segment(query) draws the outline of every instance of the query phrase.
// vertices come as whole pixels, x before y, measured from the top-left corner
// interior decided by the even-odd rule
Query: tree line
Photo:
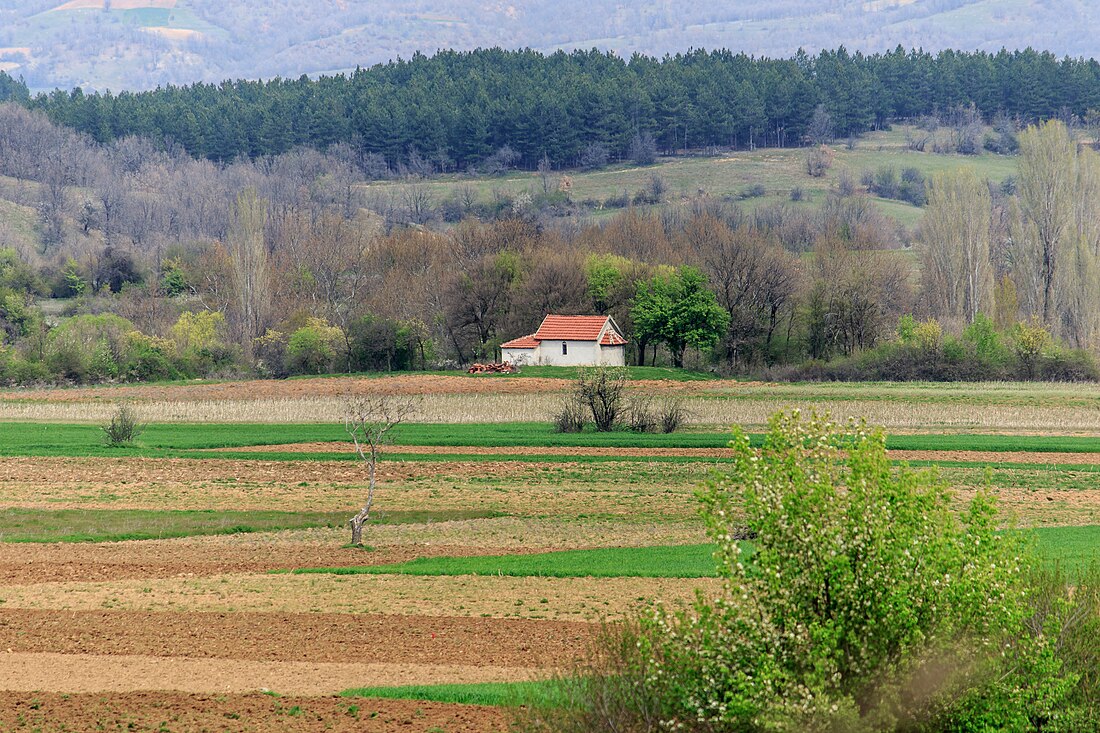
[[[0,72],[0,100],[17,99],[102,143],[133,135],[184,147],[192,156],[222,162],[280,154],[304,145],[324,150],[337,142],[353,145],[365,167],[382,158],[390,167],[414,161],[442,171],[470,168],[504,152],[508,161],[533,169],[542,159],[559,168],[579,165],[586,155],[620,160],[641,146],[668,151],[687,148],[797,145],[811,136],[815,111],[825,111],[836,136],[856,135],[894,120],[971,107],[988,121],[1000,113],[1028,122],[1084,114],[1100,106],[1100,65],[1094,59],[1064,58],[1035,50],[987,52],[897,50],[875,54],[850,53],[842,47],[812,55],[801,52],[789,59],[758,58],[726,51],[694,51],[656,58],[636,54],[628,59],[597,51],[545,54],[530,50],[440,51],[332,76],[163,87],[152,91],[88,94],[79,89],[30,96],[24,87]]]
[[[250,373],[266,375],[443,367],[499,358],[500,343],[534,331],[545,314],[611,313],[628,333],[633,363],[680,365],[777,378],[1092,379],[1098,375],[1092,356],[1100,347],[1100,315],[1094,296],[1100,284],[1100,229],[1094,211],[1100,168],[1096,154],[1055,120],[1019,133],[1020,173],[1010,184],[985,182],[965,172],[946,172],[919,183],[927,199],[923,222],[915,232],[900,232],[860,186],[838,184],[818,208],[784,202],[748,209],[701,192],[658,208],[627,208],[602,222],[546,217],[528,208],[510,206],[488,221],[469,215],[436,229],[373,210],[344,145],[323,152],[307,148],[221,166],[132,137],[101,145],[16,104],[0,105],[0,196],[14,216],[0,217],[0,378],[8,382],[117,380]]]

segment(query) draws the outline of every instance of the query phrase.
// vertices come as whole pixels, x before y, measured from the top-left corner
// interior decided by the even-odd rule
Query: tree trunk
[[[376,484],[376,469],[378,454],[378,449],[376,445],[371,443],[368,464],[369,473],[368,496],[364,506],[349,522],[352,532],[351,544],[359,547],[362,543],[362,527],[368,519],[371,511]]]
[[[354,546],[360,546],[362,543],[362,531],[364,523],[369,519],[370,506],[364,506],[349,522],[352,532],[351,544]]]

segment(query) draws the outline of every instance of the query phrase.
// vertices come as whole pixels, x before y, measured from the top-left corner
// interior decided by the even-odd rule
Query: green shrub
[[[992,320],[984,314],[979,313],[971,324],[964,329],[962,335],[962,340],[973,346],[975,353],[978,358],[991,363],[1000,363],[1005,361],[1008,355],[1002,341],[1001,336]]]
[[[145,426],[138,422],[135,411],[129,405],[121,405],[109,422],[101,426],[109,446],[129,446],[144,432]]]
[[[226,337],[227,324],[224,315],[217,311],[183,312],[171,328],[170,333],[181,369],[191,376],[206,375],[233,361],[233,356]]]
[[[733,470],[699,492],[709,536],[720,546],[715,556],[725,590],[699,596],[691,612],[654,611],[602,645],[605,666],[587,669],[566,711],[541,711],[531,728],[546,730],[844,731],[1068,731],[1089,716],[1081,672],[1058,656],[1058,640],[1048,633],[1056,624],[1037,623],[1035,599],[1025,580],[1032,561],[1022,533],[998,533],[993,502],[981,491],[961,514],[952,509],[952,495],[934,473],[891,468],[883,434],[856,423],[844,429],[816,417],[804,420],[797,412],[774,416],[761,449],[751,448],[747,434],[735,430]],[[751,557],[737,540],[746,527],[755,535]]]
[[[305,374],[318,374],[339,371],[343,365],[345,341],[343,331],[320,319],[309,319],[308,324],[293,332],[288,340],[286,354],[288,370],[292,373]]]
[[[112,379],[118,376],[121,364],[125,362],[129,336],[135,329],[128,320],[113,314],[75,316],[63,321],[47,335],[44,360],[49,371],[59,378],[80,382]]]
[[[174,344],[170,341],[152,337],[133,331],[129,336],[129,344],[126,361],[123,368],[123,376],[130,381],[158,381],[179,378],[180,373],[174,361]]]

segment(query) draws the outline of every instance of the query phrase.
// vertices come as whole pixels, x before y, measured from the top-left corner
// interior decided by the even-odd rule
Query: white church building
[[[547,315],[535,333],[512,340],[501,345],[502,361],[518,366],[531,365],[576,366],[625,366],[625,349],[628,342],[611,316],[577,316]]]

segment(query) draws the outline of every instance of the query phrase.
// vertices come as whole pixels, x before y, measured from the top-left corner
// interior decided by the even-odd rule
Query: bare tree
[[[574,389],[576,401],[590,411],[597,431],[606,432],[615,430],[621,420],[625,407],[624,401],[628,378],[628,371],[623,367],[599,366],[579,369]]]
[[[992,209],[988,187],[971,171],[964,169],[957,172],[937,174],[933,179],[926,215],[921,227],[921,272],[922,290],[929,308],[936,317],[973,322],[979,313],[992,313],[994,276],[991,255]]]
[[[232,215],[227,250],[233,269],[238,300],[242,341],[248,345],[254,337],[262,335],[271,296],[269,285],[268,254],[264,236],[267,215],[265,202],[257,196],[256,191],[250,188],[240,193]]]
[[[1022,216],[1023,240],[1034,262],[1033,268],[1038,270],[1040,292],[1037,298],[1043,323],[1049,326],[1055,321],[1055,290],[1058,260],[1065,245],[1066,234],[1072,223],[1072,190],[1074,183],[1076,158],[1075,147],[1064,125],[1057,121],[1049,121],[1039,128],[1031,128],[1020,136],[1019,192],[1020,210]]]
[[[353,441],[357,455],[366,464],[368,471],[368,489],[365,504],[349,521],[352,532],[351,545],[358,546],[362,544],[362,527],[369,518],[373,504],[377,481],[377,468],[382,447],[392,440],[392,430],[411,416],[417,410],[418,402],[413,398],[384,395],[355,395],[346,397],[344,413],[345,429]]]
[[[286,290],[309,304],[310,310],[344,330],[350,370],[351,349],[348,335],[350,322],[361,312],[363,303],[377,284],[378,268],[372,267],[369,261],[374,241],[371,223],[364,218],[346,219],[336,209],[329,209],[311,220],[298,213],[291,214],[285,227],[282,251],[278,252],[279,269],[288,283]]]
[[[401,195],[406,221],[412,224],[422,225],[430,221],[434,213],[432,203],[432,197],[430,189],[422,183],[415,183],[404,186],[401,190]]]
[[[829,143],[833,139],[834,133],[834,124],[832,116],[826,109],[823,104],[819,104],[815,109],[810,122],[807,127],[805,137],[807,142],[812,146],[820,146]]]
[[[552,186],[553,166],[548,156],[545,153],[538,163],[537,170],[541,183],[543,193],[546,194],[550,193]]]

